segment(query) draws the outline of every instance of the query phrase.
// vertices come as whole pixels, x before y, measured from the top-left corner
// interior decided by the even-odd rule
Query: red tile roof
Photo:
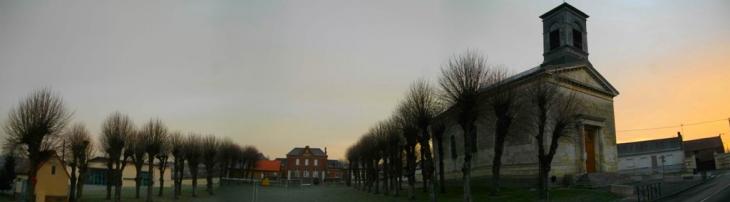
[[[259,160],[257,164],[258,164],[255,170],[262,171],[266,171],[277,172],[280,170],[281,162],[276,160]]]

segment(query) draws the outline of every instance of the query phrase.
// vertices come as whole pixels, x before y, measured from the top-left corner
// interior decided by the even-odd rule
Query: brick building
[[[289,179],[296,179],[311,180],[317,178],[324,179],[327,166],[327,160],[328,156],[326,150],[323,151],[319,148],[311,148],[307,146],[303,148],[298,147],[293,149],[287,154],[285,163],[282,163],[282,167],[281,173]],[[276,160],[282,160],[281,158]]]

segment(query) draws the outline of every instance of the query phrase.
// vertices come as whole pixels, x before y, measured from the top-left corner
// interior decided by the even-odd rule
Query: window
[[[145,171],[141,172],[141,178],[142,186],[148,186],[149,182],[149,172],[143,172]]]
[[[574,22],[573,25],[573,33],[572,31],[573,39],[573,46],[582,50],[583,48],[583,40],[582,33],[580,25],[576,22]]]
[[[295,171],[295,177],[300,177],[300,173],[298,169]]]
[[[296,165],[299,165],[300,163],[299,164],[300,160],[301,159],[296,159]]]
[[[98,169],[90,168],[89,171],[90,175],[89,176],[86,180],[85,184],[92,185],[106,185],[107,181],[107,170],[105,169]]]
[[[549,50],[553,50],[558,48],[560,45],[560,37],[559,32],[560,34],[558,23],[553,23],[550,28],[549,35],[549,39],[548,37],[549,43]]]
[[[627,159],[626,161],[628,169],[629,168],[634,167],[634,160],[632,159]]]
[[[52,166],[51,174],[54,175],[55,175],[56,171],[56,166]]]
[[[646,168],[650,167],[650,163],[648,158],[646,157],[642,157],[640,160],[640,165],[641,163],[640,167],[645,168]]]
[[[314,178],[318,177],[318,171],[316,168],[313,173],[313,177],[316,177]]]
[[[308,169],[304,171],[304,177],[309,177],[309,173]]]
[[[335,178],[339,178],[339,171],[335,173]]]
[[[318,161],[316,158],[314,161],[314,166],[318,166]]]
[[[309,160],[310,159],[305,159],[305,166],[308,166]]]

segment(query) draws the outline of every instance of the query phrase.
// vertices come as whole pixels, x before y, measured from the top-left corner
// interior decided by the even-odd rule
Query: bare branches
[[[162,122],[160,119],[151,119],[148,123],[144,125],[141,132],[144,134],[142,138],[146,141],[145,150],[149,156],[153,156],[159,154],[163,148],[168,137],[168,130],[166,126]]]
[[[118,159],[122,156],[122,151],[125,147],[125,145],[128,141],[127,140],[135,131],[134,125],[129,117],[118,112],[114,112],[103,122],[102,127],[102,133],[100,139],[101,146],[100,149],[109,155],[110,159]]]

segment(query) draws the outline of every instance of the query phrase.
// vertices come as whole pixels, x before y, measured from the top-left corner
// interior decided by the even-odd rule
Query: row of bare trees
[[[157,196],[163,196],[164,174],[168,165],[168,158],[173,157],[174,177],[174,197],[179,199],[185,166],[186,164],[192,176],[192,196],[197,197],[198,166],[202,163],[206,169],[207,193],[213,194],[213,177],[216,167],[220,168],[220,179],[230,176],[230,167],[235,164],[241,169],[239,173],[244,173],[244,164],[248,170],[255,168],[259,153],[255,146],[241,146],[229,138],[219,138],[213,135],[202,136],[196,133],[190,133],[185,136],[179,131],[170,132],[164,123],[159,119],[152,119],[137,128],[130,117],[119,112],[114,112],[104,120],[98,142],[95,141],[83,123],[78,123],[66,128],[72,115],[65,106],[61,97],[57,94],[52,93],[50,89],[42,89],[32,93],[11,111],[4,126],[6,135],[3,139],[3,150],[7,155],[27,157],[31,168],[37,167],[43,162],[59,151],[63,150],[65,162],[71,169],[71,182],[69,200],[76,201],[82,196],[84,183],[89,176],[89,162],[95,155],[98,148],[107,159],[107,200],[121,201],[122,172],[129,163],[133,164],[136,172],[135,181],[135,196],[140,199],[140,188],[143,184],[143,167],[147,165],[147,173],[154,173],[155,158],[158,164],[160,189]],[[147,201],[152,201],[154,179],[149,176],[147,183]],[[30,179],[34,179],[37,174],[37,169],[31,169],[28,174]],[[35,185],[31,183],[28,187],[28,193],[35,193]],[[247,172],[247,176],[253,177],[253,172]],[[28,197],[29,201],[34,201],[36,197]],[[112,187],[114,191],[112,198]]]
[[[500,170],[507,136],[515,134],[526,135],[536,138],[538,145],[538,159],[540,199],[549,199],[548,175],[553,157],[556,152],[561,138],[569,137],[579,116],[584,110],[584,103],[571,91],[560,87],[556,73],[547,73],[522,81],[509,81],[510,75],[506,68],[489,64],[479,51],[470,50],[452,58],[441,68],[442,74],[438,81],[439,89],[434,88],[426,81],[421,79],[414,82],[391,117],[374,125],[353,145],[347,149],[346,156],[350,163],[351,176],[355,179],[354,188],[369,191],[375,186],[375,194],[379,193],[379,166],[382,162],[385,196],[393,189],[396,197],[401,184],[396,181],[404,172],[408,179],[408,199],[415,200],[414,182],[417,144],[420,148],[424,188],[428,188],[430,201],[436,201],[434,174],[435,168],[430,142],[432,137],[438,146],[439,170],[443,171],[443,144],[448,125],[456,125],[462,131],[464,163],[462,167],[464,201],[471,201],[471,170],[472,154],[478,150],[477,137],[477,121],[494,124],[494,131],[484,132],[493,134],[494,155],[492,161],[492,195],[496,196],[500,194],[499,184]],[[439,172],[440,186],[440,193],[445,193],[444,172]],[[406,166],[400,165],[404,157]]]

